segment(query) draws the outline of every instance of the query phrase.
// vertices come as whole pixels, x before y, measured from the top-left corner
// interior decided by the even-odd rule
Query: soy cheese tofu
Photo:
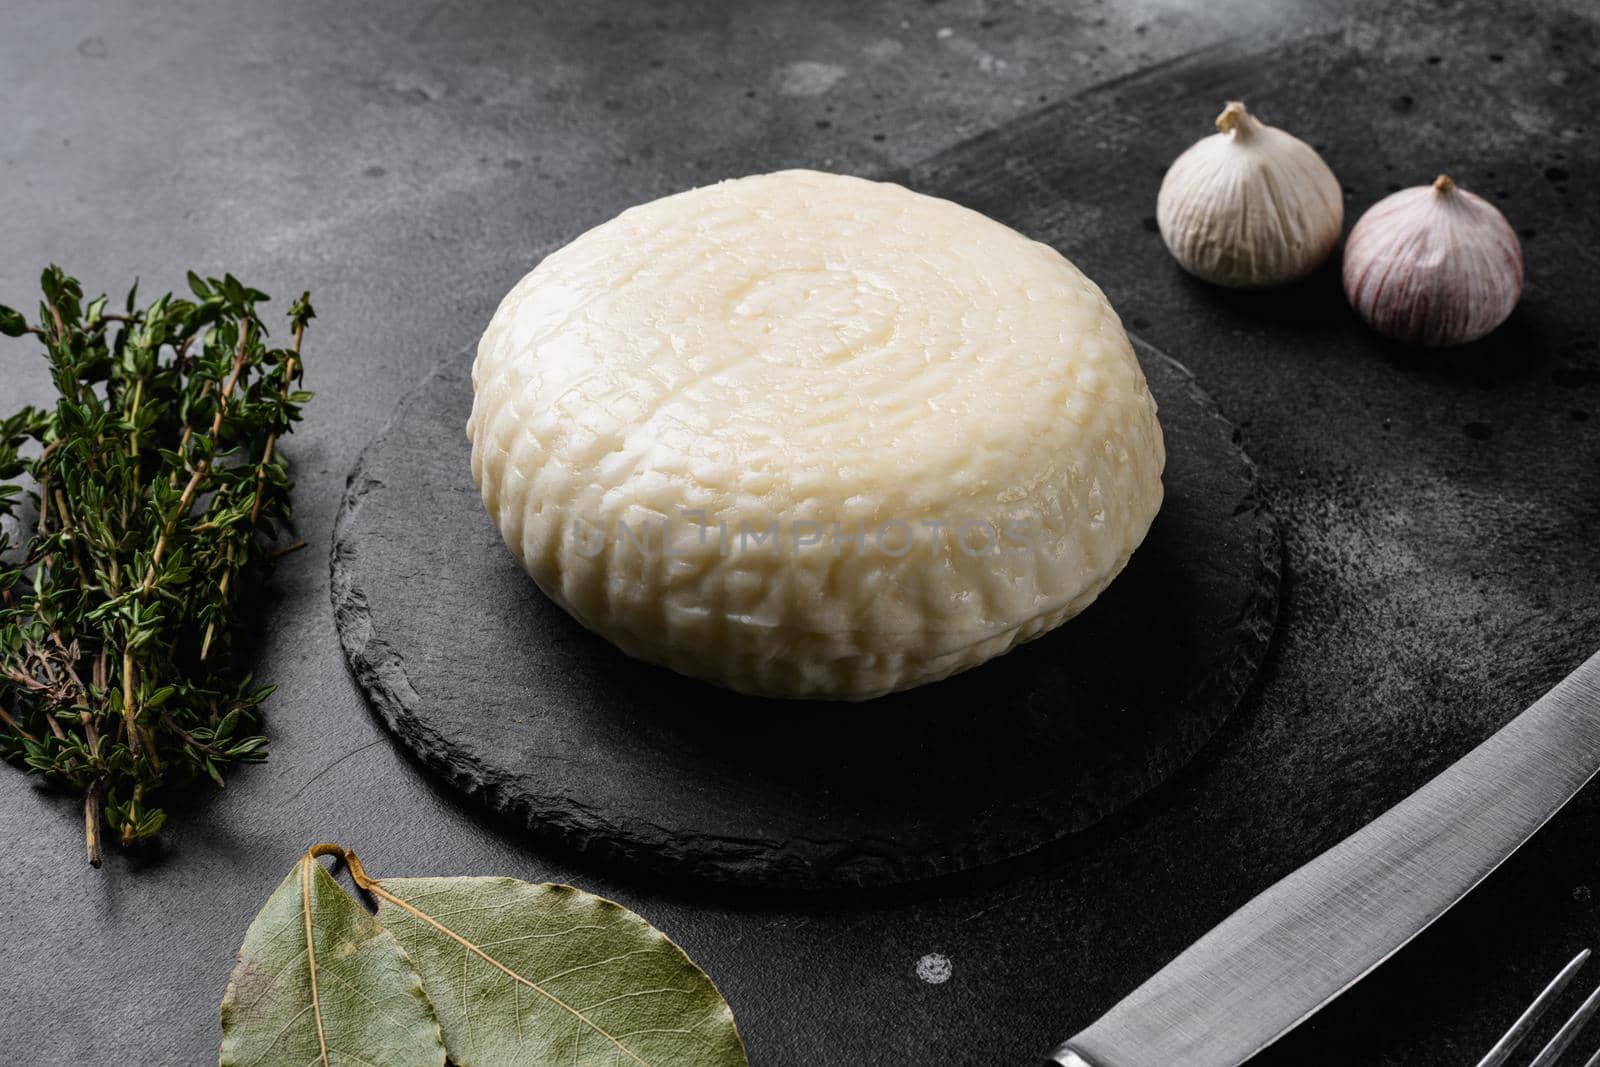
[[[584,625],[635,657],[742,692],[772,697],[862,700],[948,677],[1052,630],[1091,604],[1143,540],[1162,501],[1163,439],[1150,393],[1119,319],[1099,289],[1059,253],[973,211],[893,185],[806,170],[728,180],[634,207],[547,257],[504,298],[481,340],[473,371],[472,470],[491,519],[540,589]]]

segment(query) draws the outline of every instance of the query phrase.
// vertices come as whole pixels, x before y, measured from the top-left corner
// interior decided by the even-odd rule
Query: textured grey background
[[[1213,364],[1204,383],[1243,424],[1256,457],[1327,490],[1293,518],[1288,603],[1295,614],[1261,690],[1198,761],[1157,793],[1058,853],[979,878],[880,895],[829,898],[707,894],[578,866],[532,846],[460,806],[399,756],[354,692],[339,653],[327,594],[326,549],[345,470],[395,402],[441,354],[471,343],[502,293],[543,251],[625,205],[699,182],[792,164],[883,174],[1106,80],[1242,34],[1299,34],[1359,22],[1362,6],[1346,3],[452,4],[8,3],[0,23],[0,301],[31,301],[38,268],[52,259],[79,273],[92,290],[142,275],[146,292],[180,284],[185,269],[228,270],[280,297],[311,287],[322,315],[309,339],[308,381],[321,394],[290,446],[308,550],[285,561],[277,601],[264,605],[263,674],[282,683],[270,711],[273,762],[239,774],[226,792],[176,814],[163,853],[112,857],[100,873],[82,865],[78,808],[8,770],[0,774],[0,1033],[16,1061],[42,1064],[198,1064],[213,1059],[216,1009],[235,945],[256,905],[310,841],[332,838],[359,849],[374,873],[501,873],[574,882],[618,898],[672,933],[713,974],[733,1003],[756,1063],[1024,1063],[1100,1010],[1261,886],[1346,833],[1460,753],[1452,708],[1479,720],[1507,717],[1600,642],[1593,507],[1587,523],[1552,529],[1519,516],[1515,472],[1498,469],[1490,443],[1462,433],[1465,423],[1546,435],[1551,455],[1593,454],[1600,427],[1593,306],[1540,304],[1530,285],[1531,315],[1570,320],[1574,347],[1479,397],[1450,390],[1453,418],[1438,429],[1470,443],[1490,445],[1442,471],[1429,507],[1453,509],[1466,532],[1457,560],[1406,558],[1398,510],[1345,511],[1390,483],[1349,466],[1339,442],[1298,434],[1277,393]],[[1577,947],[1600,939],[1600,799],[1591,791],[1474,899],[1263,1063],[1460,1063]],[[1548,80],[1594,54],[1562,55],[1526,22],[1485,16],[1494,5],[1370,4],[1420,49],[1433,39],[1504,60],[1500,76]],[[42,365],[22,344],[0,346],[3,407],[47,397]],[[1539,248],[1542,270],[1595,276],[1593,196],[1579,179],[1587,238]],[[1340,707],[1381,700],[1396,723],[1379,744],[1340,728]],[[1478,136],[1492,144],[1499,125],[1539,129],[1541,114],[1485,114]],[[944,953],[954,966],[942,985],[919,981],[915,967],[925,953]],[[1543,4],[1543,12],[1593,19],[1590,0]],[[1557,373],[1571,384],[1552,408],[1540,384]],[[1508,586],[1496,578],[1514,562],[1536,585]]]

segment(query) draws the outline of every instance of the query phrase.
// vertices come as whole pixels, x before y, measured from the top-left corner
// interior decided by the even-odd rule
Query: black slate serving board
[[[471,402],[468,355],[449,358],[408,399],[352,472],[331,558],[333,594],[341,640],[358,682],[395,737],[427,768],[513,821],[588,853],[676,876],[795,888],[877,885],[943,874],[1015,856],[1086,826],[1160,782],[1193,755],[1238,702],[1266,651],[1276,610],[1279,548],[1275,526],[1233,430],[1183,368],[1141,342],[1137,349],[1160,407],[1168,452],[1164,508],[1127,569],[1090,610],[1052,634],[953,679],[864,704],[767,701],[734,694],[633,660],[585,630],[544,597],[517,566],[484,513],[470,475],[464,426]]]

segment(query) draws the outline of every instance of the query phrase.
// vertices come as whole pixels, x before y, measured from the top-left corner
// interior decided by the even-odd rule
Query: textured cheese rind
[[[1162,499],[1163,442],[1154,404],[1121,323],[1100,290],[1059,253],[977,213],[892,185],[804,170],[727,181],[634,207],[547,257],[506,296],[481,339],[473,371],[472,468],[486,507],[509,547],[541,589],[582,623],[634,656],[744,692],[769,696],[863,699],[935,680],[979,664],[1055,627],[1087,607],[1123,567],[1148,530]],[[904,522],[920,539],[896,558],[871,536],[889,521]],[[620,536],[619,520],[634,531],[669,522],[672,554]],[[786,541],[775,553],[736,538],[740,524],[761,531],[777,521]],[[969,528],[965,551],[952,535],[965,521],[987,524],[1003,552],[980,555],[982,525]],[[797,521],[819,523],[821,543],[794,545]],[[866,552],[831,534],[835,521],[846,534],[866,525]],[[892,526],[881,544],[897,551],[904,536]]]

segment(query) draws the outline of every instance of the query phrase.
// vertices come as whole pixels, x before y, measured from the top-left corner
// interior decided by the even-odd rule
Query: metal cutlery
[[[1519,1046],[1538,1021],[1565,989],[1590,956],[1590,951],[1586,948],[1564,967],[1481,1061],[1476,1067],[1501,1067]],[[1596,988],[1530,1063],[1528,1067],[1554,1067],[1582,1029],[1600,1008],[1600,988]],[[1600,1067],[1600,1051],[1596,1051],[1583,1067]]]
[[[1399,950],[1490,874],[1600,771],[1600,656],[1599,652],[1502,729],[1389,811],[1252,899],[1096,1021],[1055,1050],[1053,1061],[1067,1067],[1236,1067],[1295,1027]]]

